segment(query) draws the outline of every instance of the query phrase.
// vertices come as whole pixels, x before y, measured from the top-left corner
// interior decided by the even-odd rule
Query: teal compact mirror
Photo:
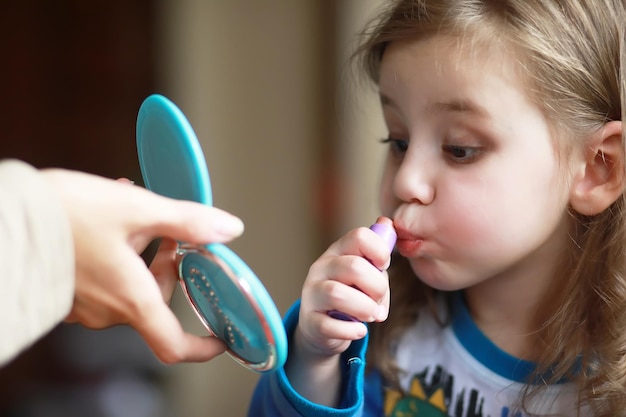
[[[224,244],[194,245],[179,241],[177,261],[180,284],[192,308],[209,332],[227,343],[229,355],[242,365],[259,372],[271,371],[283,366],[287,355],[287,340],[281,317],[272,299],[262,283],[244,261]],[[138,157],[143,178],[146,188],[164,196],[212,205],[212,194],[209,174],[203,152],[191,125],[180,109],[166,97],[156,94],[148,97],[140,106],[136,129]]]

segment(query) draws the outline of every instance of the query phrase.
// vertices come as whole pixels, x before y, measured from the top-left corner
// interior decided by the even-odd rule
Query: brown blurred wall
[[[39,167],[56,166],[78,169],[111,177],[129,177],[141,183],[134,141],[135,114],[143,98],[156,91],[175,101],[188,116],[202,144],[211,174],[215,204],[240,216],[246,222],[246,234],[230,245],[258,273],[282,313],[296,300],[309,267],[330,242],[351,227],[370,223],[376,214],[375,196],[378,167],[370,161],[380,154],[376,98],[358,106],[345,64],[356,33],[381,0],[92,0],[10,0],[0,5],[0,157],[20,157]],[[32,384],[39,377],[58,387],[69,381],[81,388],[96,387],[108,370],[139,372],[156,390],[158,408],[150,417],[243,416],[258,375],[237,365],[226,355],[208,363],[162,367],[141,359],[151,355],[134,344],[124,345],[131,335],[117,331],[91,333],[62,326],[0,372],[0,415],[38,417],[52,413],[11,414],[2,406],[14,400],[36,402]],[[186,329],[201,334],[205,332],[178,292],[172,306]],[[117,400],[118,417],[138,417],[139,396],[131,394],[128,406]],[[61,402],[89,398],[79,389],[64,399],[62,392],[44,385],[43,391]],[[87,415],[81,411],[63,416]],[[88,410],[96,405],[86,401]]]

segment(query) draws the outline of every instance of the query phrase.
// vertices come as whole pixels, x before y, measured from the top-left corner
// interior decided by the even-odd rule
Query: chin
[[[446,273],[437,269],[431,262],[427,265],[420,265],[412,261],[411,264],[412,269],[416,276],[426,285],[434,289],[442,291],[455,291],[464,289],[472,285],[473,283],[463,281],[459,281],[458,275],[450,272]]]

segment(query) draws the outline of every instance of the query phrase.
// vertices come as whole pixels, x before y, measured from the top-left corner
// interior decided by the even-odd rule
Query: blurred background
[[[0,5],[0,158],[20,158],[38,167],[67,167],[114,178],[127,177],[142,185],[135,145],[135,120],[140,103],[151,93],[161,93],[173,100],[185,112],[201,141],[211,175],[214,205],[240,216],[246,223],[246,233],[230,246],[252,267],[270,292],[282,315],[298,297],[309,267],[328,245],[350,228],[371,224],[378,214],[376,195],[384,148],[377,142],[385,133],[372,85],[361,83],[347,61],[364,23],[371,18],[383,0],[56,0],[8,0]],[[0,371],[0,415],[12,417],[92,416],[97,417],[244,416],[258,375],[242,367],[225,355],[205,364],[161,365],[132,329],[121,326],[100,332],[62,324]],[[190,333],[206,334],[178,290],[171,306]]]

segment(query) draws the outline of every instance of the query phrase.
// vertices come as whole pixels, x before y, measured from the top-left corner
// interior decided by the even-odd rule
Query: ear
[[[589,216],[596,215],[604,211],[623,194],[625,182],[625,151],[622,139],[622,121],[612,121],[607,123],[590,137],[587,141],[583,156],[584,159],[581,164],[571,189],[570,202],[572,208],[581,214]]]

